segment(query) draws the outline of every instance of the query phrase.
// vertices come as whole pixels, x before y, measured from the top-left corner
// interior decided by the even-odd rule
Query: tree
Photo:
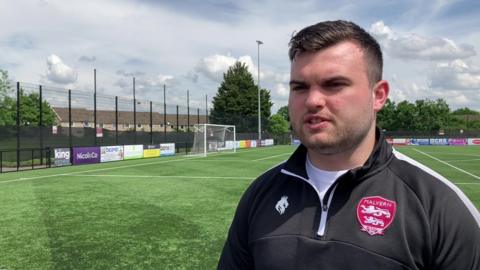
[[[277,112],[277,114],[281,115],[287,122],[291,121],[289,119],[289,115],[288,106],[282,106]]]
[[[398,104],[395,111],[395,119],[397,126],[397,130],[410,131],[414,130],[415,128],[415,122],[416,112],[415,105],[407,101],[403,101],[399,103]]]
[[[395,118],[396,114],[396,107],[395,102],[393,102],[389,99],[387,99],[387,101],[384,106],[377,114],[377,124],[380,128],[388,131],[397,130],[398,126],[398,125]]]
[[[456,110],[452,112],[452,115],[480,115],[480,112],[478,112],[474,110],[469,109],[468,107],[464,107]]]
[[[216,95],[213,99],[213,107],[210,113],[210,123],[237,125],[236,126],[238,132],[253,132],[257,131],[258,107],[258,87],[254,82],[252,74],[248,71],[247,66],[243,63],[237,62],[228,69],[228,70],[223,76],[223,80]],[[261,89],[260,93],[261,99],[261,113],[262,123],[266,123],[269,117],[272,104],[269,90]]]
[[[277,114],[273,115],[269,118],[268,131],[270,133],[273,135],[279,135],[290,132],[289,131],[289,122],[284,119],[283,115],[282,115],[277,112]]]
[[[12,94],[12,92],[11,81],[9,80],[8,71],[0,69],[0,101],[5,97],[10,94]]]
[[[448,105],[444,99],[438,99],[435,101],[427,99],[428,100],[418,100],[415,102],[416,116],[416,121],[415,130],[432,132],[437,131],[441,129],[445,129],[450,123],[450,110]]]
[[[0,70],[0,126],[11,126],[16,125],[17,119],[17,103],[16,98],[12,97],[12,90],[7,71]],[[40,117],[40,99],[38,93],[33,93],[25,94],[24,90],[20,88],[20,125],[25,126],[39,125]],[[42,103],[42,117],[43,125],[52,125],[56,123],[56,117],[55,113],[48,102],[43,100]]]

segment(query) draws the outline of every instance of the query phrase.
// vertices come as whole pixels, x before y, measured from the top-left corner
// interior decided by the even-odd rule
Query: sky
[[[270,91],[273,103],[272,113],[288,103],[290,64],[288,57],[288,43],[293,34],[305,27],[326,20],[347,20],[355,22],[374,36],[380,43],[384,56],[384,78],[390,82],[390,98],[395,102],[444,98],[452,110],[465,107],[480,111],[480,1],[385,1],[267,0],[222,1],[216,0],[100,0],[0,0],[0,69],[7,70],[11,80],[76,91],[93,92],[95,68],[98,94],[130,98],[133,94],[133,77],[135,77],[136,99],[163,102],[163,86],[165,85],[168,104],[187,105],[187,90],[189,94],[189,105],[193,108],[205,108],[206,96],[209,108],[228,67],[237,61],[245,62],[256,81],[258,72],[258,60],[260,55],[260,86]],[[257,40],[263,41],[258,47]]]

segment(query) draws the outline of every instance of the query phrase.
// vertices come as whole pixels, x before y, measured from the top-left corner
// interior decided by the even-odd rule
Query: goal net
[[[201,155],[205,156],[209,153],[222,151],[231,152],[236,152],[236,137],[235,126],[231,125],[202,124],[195,124],[194,127],[194,139],[193,144],[188,154],[191,155]]]

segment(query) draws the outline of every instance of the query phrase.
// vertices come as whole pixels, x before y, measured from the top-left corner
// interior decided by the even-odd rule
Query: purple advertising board
[[[74,147],[73,150],[73,164],[75,165],[84,164],[99,163],[101,155],[100,154],[100,147]]]
[[[467,145],[467,139],[465,138],[452,138],[448,139],[449,146],[450,145]]]

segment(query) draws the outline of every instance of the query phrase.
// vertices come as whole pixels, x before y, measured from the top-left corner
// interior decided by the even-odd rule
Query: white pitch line
[[[480,185],[480,183],[453,183],[456,185]]]
[[[14,179],[12,180],[0,181],[0,184],[6,183],[23,181],[39,179],[61,176],[69,176],[81,173],[85,173],[103,171],[118,169],[128,168],[148,165],[157,164],[167,163],[171,162],[182,161],[199,158],[203,158],[203,156],[198,156],[200,157],[193,157],[180,159],[166,160],[159,161],[155,162],[141,163],[121,166],[93,169],[89,170],[79,171],[68,173],[54,174],[50,175],[46,175],[34,177],[29,177]]]
[[[473,177],[476,179],[480,180],[480,177],[464,170],[453,165],[452,165],[449,163],[439,159],[424,152],[416,149],[417,148],[414,148],[412,149],[430,158],[442,163],[455,169]]]
[[[251,161],[257,161],[264,160],[277,157],[286,155],[290,155],[293,153],[283,153],[281,154],[275,155],[266,157],[253,160]]]
[[[257,177],[246,177],[224,176],[189,176],[167,175],[110,175],[94,174],[84,175],[86,174],[83,174],[79,175],[72,175],[70,176],[77,177],[106,177],[127,178],[172,178],[193,179],[240,179],[245,180],[254,179]]]
[[[445,162],[466,162],[475,161],[479,161],[480,159],[465,159],[461,160],[449,160]]]

